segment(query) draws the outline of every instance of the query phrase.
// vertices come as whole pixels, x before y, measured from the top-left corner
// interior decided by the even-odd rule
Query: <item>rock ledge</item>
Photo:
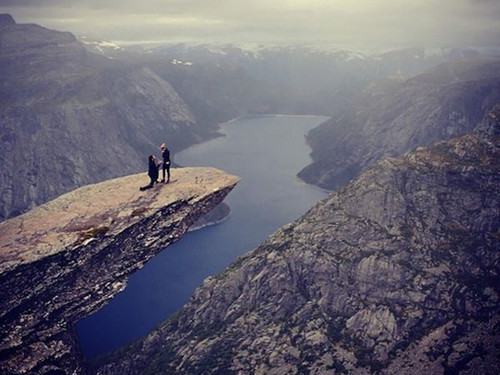
[[[16,218],[0,223],[0,280],[2,287],[0,294],[0,373],[33,374],[58,373],[83,374],[83,361],[74,336],[74,323],[95,311],[125,287],[129,275],[141,267],[165,247],[178,240],[196,220],[221,202],[238,181],[237,177],[212,168],[183,168],[173,170],[173,182],[167,185],[161,184],[141,193],[138,188],[149,181],[145,173],[115,179],[77,189]]]

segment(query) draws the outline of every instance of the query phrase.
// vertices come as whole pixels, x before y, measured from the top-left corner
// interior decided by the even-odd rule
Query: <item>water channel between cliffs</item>
[[[192,147],[176,155],[175,162],[187,166],[213,166],[241,177],[241,181],[224,201],[231,207],[231,214],[226,222],[187,234],[182,240],[161,253],[131,277],[127,288],[102,309],[78,323],[78,333],[81,346],[86,356],[93,357],[107,352],[144,335],[185,304],[196,287],[208,276],[221,272],[239,256],[254,248],[275,230],[299,217],[318,201],[326,197],[326,192],[316,187],[301,183],[295,175],[310,162],[310,149],[305,142],[304,135],[327,118],[316,116],[263,116],[237,119],[222,125],[221,131],[225,136]],[[175,168],[171,174],[175,181]]]

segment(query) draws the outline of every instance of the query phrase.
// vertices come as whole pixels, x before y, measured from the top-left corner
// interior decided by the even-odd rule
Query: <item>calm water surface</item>
[[[185,304],[196,287],[208,276],[221,272],[240,255],[254,248],[275,230],[299,217],[318,201],[326,197],[326,192],[316,187],[300,183],[295,174],[310,162],[310,149],[305,143],[304,134],[327,118],[314,116],[265,116],[238,119],[223,125],[221,130],[225,136],[190,148],[176,155],[175,160],[178,164],[188,166],[214,166],[241,177],[241,181],[224,201],[231,207],[231,216],[223,223],[188,234],[179,242],[169,247],[153,259],[142,269],[131,276],[127,288],[97,313],[79,322],[78,333],[83,351],[89,357],[99,355],[125,344],[148,333],[158,324]],[[175,180],[175,168],[171,173]]]

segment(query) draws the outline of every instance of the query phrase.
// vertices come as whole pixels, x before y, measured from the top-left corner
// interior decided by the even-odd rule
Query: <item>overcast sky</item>
[[[488,46],[500,44],[500,0],[139,0],[0,0],[0,12],[12,14],[18,23],[36,23],[46,27],[109,40],[134,42],[139,41],[243,43],[284,44],[306,43],[315,44],[329,43],[346,48],[385,48],[420,45],[435,46]]]

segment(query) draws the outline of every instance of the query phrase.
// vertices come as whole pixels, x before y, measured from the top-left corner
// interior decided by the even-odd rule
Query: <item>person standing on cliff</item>
[[[161,182],[163,183],[169,183],[170,179],[170,163],[171,165],[170,156],[170,152],[165,143],[162,143],[160,147],[162,151],[162,155],[163,159],[162,168],[163,177]],[[165,182],[165,170],[167,173],[167,181]]]
[[[150,184],[146,186],[140,187],[140,190],[143,191],[149,189],[153,187],[155,183],[158,183],[158,179],[159,173],[158,169],[159,167],[158,161],[154,155],[150,155],[148,158],[148,175],[150,178]]]

